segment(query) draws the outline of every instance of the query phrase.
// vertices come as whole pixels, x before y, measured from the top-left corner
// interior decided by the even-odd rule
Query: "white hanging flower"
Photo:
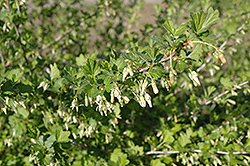
[[[11,139],[5,139],[4,142],[4,144],[8,146],[9,147],[13,145],[11,142]]]
[[[194,71],[192,71],[188,74],[190,78],[193,82],[195,86],[199,86],[198,85],[200,86],[201,85],[198,78],[198,74]]]
[[[126,96],[122,96],[125,103],[125,104],[129,103],[130,99]]]
[[[123,100],[121,95],[117,97],[118,101],[121,105],[122,108],[123,106]]]
[[[146,78],[142,84],[142,86],[141,93],[145,93],[144,92],[147,87],[148,81],[147,82]]]
[[[66,130],[68,130],[68,124],[66,122],[65,125]]]
[[[93,101],[92,97],[88,97],[89,102],[91,107],[93,107]]]
[[[115,89],[114,90],[114,96],[116,97],[120,96],[120,92],[118,88],[117,88]]]
[[[151,83],[153,90],[153,91],[156,95],[159,91],[153,79],[152,78],[152,83]]]
[[[73,116],[73,122],[76,123],[77,123],[77,120],[75,116]]]
[[[85,106],[87,107],[89,104],[87,94],[85,94]]]
[[[132,75],[133,77],[133,72],[131,67],[128,63],[128,71],[131,77]]]
[[[125,81],[125,79],[129,72],[128,68],[124,68],[123,73],[122,71],[123,77],[122,81]]]
[[[114,92],[112,88],[111,90],[111,95],[110,93],[111,97],[111,103],[114,103]]]
[[[76,108],[77,112],[78,110],[77,98],[73,100],[70,107],[72,109]]]
[[[142,107],[146,107],[146,102],[142,94],[141,94],[139,99],[139,103],[141,106]]]
[[[96,98],[96,102],[99,106],[102,102],[102,96],[100,95],[99,94]]]
[[[145,91],[144,97],[145,95],[145,100],[146,100],[150,108],[152,107],[151,96],[147,93]]]
[[[78,138],[77,137],[75,133],[72,133],[74,139]]]
[[[39,88],[43,87],[43,90],[46,91],[48,89],[49,85],[49,84],[44,81],[43,80],[37,88]]]

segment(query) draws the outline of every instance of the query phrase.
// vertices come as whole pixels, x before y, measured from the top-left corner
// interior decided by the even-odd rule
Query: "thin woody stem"
[[[245,24],[243,24],[237,29],[235,34],[232,34],[227,38],[226,39],[219,48],[219,50],[222,50],[225,45],[226,45],[230,38],[240,31],[245,27]],[[198,72],[203,69],[206,65],[208,63],[212,60],[212,56],[209,56],[207,60],[206,59],[206,63],[203,63],[196,71]]]
[[[203,104],[201,105],[207,105],[211,103],[212,101],[216,101],[217,100],[226,94],[227,94],[231,91],[228,90],[223,92],[222,93],[210,100]],[[238,88],[239,88],[244,85],[249,83],[249,81],[246,81],[237,85],[233,88],[231,89],[236,90]]]
[[[164,157],[165,154],[177,154],[182,152],[179,151],[149,151],[144,154],[146,155],[160,155],[157,157]],[[238,152],[231,152],[221,151],[219,150],[215,152],[218,154],[223,155],[227,155],[231,153],[235,155],[249,155],[249,153],[244,151]],[[192,149],[191,152],[198,153],[202,153],[202,151],[197,149]]]

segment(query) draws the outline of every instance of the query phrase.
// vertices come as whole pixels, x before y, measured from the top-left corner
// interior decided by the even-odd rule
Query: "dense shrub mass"
[[[138,20],[145,1],[132,0],[128,1],[119,0],[115,1],[99,0],[93,6],[87,6],[84,1],[76,0],[59,1],[37,0],[0,0],[0,108],[0,165],[105,165],[109,166],[142,165],[160,166],[169,165],[249,165],[250,161],[250,89],[249,85],[250,75],[250,30],[250,2],[246,0],[205,0],[201,1],[165,0],[159,5],[155,5],[155,24],[142,24]]]

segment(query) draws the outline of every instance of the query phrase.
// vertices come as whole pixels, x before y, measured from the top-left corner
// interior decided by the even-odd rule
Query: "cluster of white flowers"
[[[193,82],[194,85],[197,86],[199,85],[200,87],[200,83],[198,78],[198,74],[194,71],[191,71],[191,69],[189,74],[188,74],[190,78]]]
[[[80,129],[79,133],[78,133],[81,139],[83,136],[86,136],[87,138],[91,136],[94,131],[94,128],[90,125],[88,125],[88,126],[83,123],[81,123],[78,128]]]
[[[122,79],[124,82],[128,74],[130,74],[130,76],[133,76],[133,71],[129,63],[128,66],[129,67],[125,67],[122,74],[123,74],[123,79]]]
[[[162,79],[161,82],[162,88],[167,88],[165,89],[169,90],[169,88],[171,85],[170,81],[165,79]]]
[[[17,101],[15,100],[13,100],[13,102],[14,108],[10,110],[12,110],[16,113],[17,113],[17,109],[15,108],[19,108],[17,107],[21,106],[26,109],[25,102],[23,98],[19,95],[16,97]],[[9,104],[9,100],[10,100],[7,96],[5,100],[3,99],[5,98],[0,97],[0,106],[1,110],[3,110],[5,114],[7,114],[7,110],[8,106],[12,108]]]
[[[49,85],[49,84],[44,81],[43,80],[37,88],[38,88],[38,89],[42,87],[43,87],[43,90],[46,91],[48,89]]]
[[[152,107],[151,97],[146,91],[146,90],[148,83],[147,79],[143,80],[145,81],[141,80],[139,84],[139,88],[137,90],[138,93],[135,94],[136,98],[136,99],[141,106],[142,107],[146,107],[146,102],[148,103],[149,107]],[[153,79],[151,81],[151,85],[155,94],[157,94],[159,92],[157,87]]]
[[[10,138],[8,138],[4,140],[4,144],[8,146],[9,147],[13,145],[12,141],[11,143],[12,139]]]
[[[105,114],[103,115],[107,116],[107,111],[112,112],[113,107],[114,108],[113,104],[111,104],[111,103],[107,101],[106,97],[103,95],[99,95],[97,96],[95,101],[97,105],[96,110],[100,112],[101,115]]]
[[[111,99],[111,103],[114,103],[115,97],[117,98],[119,103],[120,103],[121,107],[123,107],[123,103],[127,104],[127,102],[128,104],[130,100],[127,96],[123,95],[122,94],[120,90],[116,84],[114,82],[113,87],[111,90],[111,95],[110,93]]]

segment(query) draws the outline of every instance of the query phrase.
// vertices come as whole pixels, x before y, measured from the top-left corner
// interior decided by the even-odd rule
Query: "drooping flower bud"
[[[190,79],[192,80],[195,86],[199,86],[198,85],[200,86],[200,81],[199,83],[198,75],[195,71],[191,71],[189,74]]]
[[[129,72],[128,68],[124,68],[123,73],[122,71],[123,77],[122,81],[125,81],[125,79]]]
[[[169,75],[170,79],[170,83],[173,84],[174,82],[174,75],[172,70],[170,70]]]
[[[139,99],[139,103],[141,106],[142,107],[146,107],[146,102],[142,94],[141,94]]]
[[[219,52],[219,57],[222,63],[225,64],[226,63],[226,59],[225,58],[221,52]]]
[[[194,42],[189,42],[189,45],[192,47],[194,47]]]
[[[43,87],[43,90],[46,91],[48,89],[49,85],[49,84],[43,81],[42,81],[38,87],[37,88]]]
[[[128,65],[128,71],[131,77],[132,75],[133,77],[133,72],[131,67],[129,63]]]
[[[153,79],[152,78],[152,83],[151,83],[153,90],[153,91],[156,95],[159,91]]]
[[[143,83],[142,84],[141,94],[142,92],[143,94],[146,88],[148,83],[146,79],[145,79]]]
[[[73,99],[73,100],[70,107],[73,109],[76,107],[77,107],[77,99]]]
[[[115,89],[114,90],[114,96],[116,97],[120,96],[120,93],[118,88],[117,88]]]
[[[147,93],[145,91],[144,97],[145,95],[145,100],[146,100],[150,108],[152,107],[151,96]]]
[[[89,105],[88,100],[87,94],[85,94],[85,106],[87,107]]]
[[[219,60],[218,52],[217,51],[212,54],[215,56],[215,60],[217,64]]]
[[[125,103],[125,104],[129,103],[130,99],[126,96],[122,96]]]
[[[114,103],[114,92],[111,88],[111,95],[110,93],[111,99],[111,103]]]

